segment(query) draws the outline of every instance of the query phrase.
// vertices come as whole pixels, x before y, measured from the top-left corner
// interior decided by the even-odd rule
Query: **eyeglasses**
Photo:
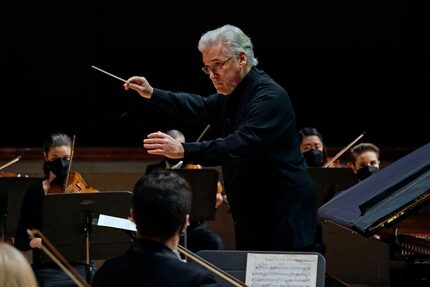
[[[212,72],[213,74],[218,73],[229,60],[233,58],[233,56],[229,58],[228,59],[221,63],[217,63],[215,64],[211,67],[207,65],[203,67],[202,66],[202,70],[205,74],[209,75],[212,70]]]

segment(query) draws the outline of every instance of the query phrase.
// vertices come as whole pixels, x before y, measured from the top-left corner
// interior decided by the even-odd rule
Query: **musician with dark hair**
[[[198,266],[187,264],[182,261],[178,252],[178,245],[180,237],[185,231],[188,223],[191,206],[191,192],[188,183],[176,173],[166,170],[156,170],[141,178],[134,187],[131,215],[137,226],[137,239],[131,248],[124,254],[106,261],[94,276],[92,287],[105,286],[218,286],[207,270]]]
[[[311,127],[307,127],[298,131],[300,147],[300,151],[301,151],[306,161],[307,167],[322,167],[327,159],[327,151],[326,147],[323,142],[323,137],[321,133],[315,128]]]
[[[46,195],[48,195],[54,186],[62,186],[67,176],[69,166],[72,152],[72,140],[67,134],[61,133],[51,133],[45,140],[43,147],[43,168],[44,176],[27,190],[23,198],[18,225],[14,240],[14,244],[19,250],[24,251],[32,249],[33,253],[33,262],[32,266],[40,287],[60,286],[64,287],[71,286],[76,286],[74,282],[54,263],[41,263],[41,257],[42,238],[37,238],[29,239],[26,229],[42,229],[42,215],[43,201]],[[87,271],[94,272],[95,266],[73,261],[72,265],[79,271],[81,275],[86,276]]]
[[[375,145],[371,143],[360,143],[351,148],[350,153],[352,165],[354,172],[357,176],[357,178],[361,181],[365,179],[378,171],[380,167],[380,162],[379,158],[380,152],[379,148]]]

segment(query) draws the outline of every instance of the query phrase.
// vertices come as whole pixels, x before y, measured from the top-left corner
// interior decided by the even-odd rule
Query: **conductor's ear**
[[[239,55],[239,61],[240,65],[245,66],[247,65],[247,56],[244,52],[240,52]]]

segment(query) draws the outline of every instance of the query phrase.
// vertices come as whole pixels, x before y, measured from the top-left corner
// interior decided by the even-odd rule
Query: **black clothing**
[[[42,178],[38,183],[30,187],[26,192],[23,198],[21,207],[19,220],[16,233],[14,240],[14,244],[18,249],[22,251],[26,251],[31,249],[29,236],[27,233],[27,229],[37,229],[41,230],[42,220],[42,206],[45,195],[43,188],[42,182]],[[31,251],[33,251],[33,265],[38,266],[40,262],[40,257],[41,251],[37,247]]]
[[[21,207],[19,220],[16,233],[14,240],[15,247],[22,251],[26,251],[31,249],[29,236],[26,231],[28,229],[38,229],[42,231],[42,213],[43,201],[45,197],[45,193],[43,189],[42,179],[38,183],[30,187],[24,195]],[[41,250],[37,248],[32,249],[33,255],[33,262],[32,267],[38,282],[38,286],[43,287],[64,287],[77,286],[55,263],[41,263]],[[90,270],[90,278],[95,271],[95,266],[77,262],[71,262],[71,264],[85,279],[87,270]]]
[[[197,222],[190,222],[190,224],[187,228],[186,237],[186,244],[185,241],[185,236],[181,238],[180,244],[184,246],[191,251],[195,253],[201,250],[224,250],[224,244],[222,238],[216,233],[208,227],[208,224],[203,221]]]
[[[124,254],[108,260],[99,268],[94,277],[92,287],[123,286],[162,286],[166,287],[170,286],[174,286],[178,287],[183,286],[191,287],[196,286],[218,286],[209,272],[200,267],[182,262],[174,252],[166,246],[158,242],[146,240],[137,240],[131,248]]]
[[[224,244],[222,239],[219,235],[209,228],[207,224],[203,221],[191,221],[189,226],[187,228],[186,239],[186,243],[184,242],[185,237],[181,237],[181,241],[180,244],[184,246],[192,252],[196,252],[202,250],[224,250]],[[166,169],[166,162],[167,161],[163,160],[157,163],[147,165],[145,174],[149,174],[151,172],[156,169]],[[184,168],[186,164],[182,164],[180,168]]]
[[[222,165],[225,190],[230,203],[235,226],[236,238],[236,248],[244,250],[299,250],[314,244],[316,217],[316,197],[314,188],[299,147],[294,111],[287,92],[265,73],[253,67],[231,94],[227,96],[216,94],[206,97],[185,93],[177,93],[154,89],[151,101],[169,110],[184,119],[198,121],[208,124],[221,126],[222,137],[214,140],[184,144],[185,160],[207,165]]]

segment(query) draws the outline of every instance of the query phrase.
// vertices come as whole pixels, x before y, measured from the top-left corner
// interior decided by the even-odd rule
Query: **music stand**
[[[277,254],[289,254],[312,255],[317,255],[317,266],[316,287],[324,287],[325,281],[325,264],[326,266],[325,258],[320,254],[316,252],[293,252],[259,251],[247,251],[225,250],[202,250],[195,253],[199,256],[219,268],[243,282],[245,282],[246,275],[247,259],[248,253]],[[217,275],[213,275],[220,286],[229,287],[234,285]],[[193,260],[191,264],[197,264]]]
[[[192,204],[190,218],[190,222],[196,222],[210,220],[215,220],[217,184],[219,179],[218,171],[214,169],[203,168],[201,169],[169,169],[184,178],[190,185],[192,193]],[[184,247],[187,248],[187,232],[184,233]]]
[[[316,191],[317,197],[317,207],[319,207],[331,199],[337,194],[345,190],[358,183],[358,178],[354,173],[351,168],[329,168],[313,167],[309,167],[308,171],[313,180]]]
[[[16,231],[19,219],[22,201],[25,193],[31,186],[42,180],[36,177],[1,177],[0,180],[0,238],[10,238],[15,236]]]
[[[192,193],[192,205],[190,217],[190,221],[196,221],[215,220],[217,184],[219,177],[218,171],[214,169],[202,168],[204,169],[174,169],[173,171],[185,179],[190,185]]]
[[[69,194],[55,194],[47,195],[43,201],[42,220],[42,231],[46,236],[69,261],[81,261],[85,260],[88,265],[93,260],[109,258],[123,253],[126,249],[130,247],[131,239],[129,235],[122,230],[91,225],[93,220],[102,214],[125,218],[129,217],[129,211],[132,205],[132,193],[127,191],[119,192],[112,192],[79,193]],[[42,255],[42,262],[51,261],[48,257]]]

